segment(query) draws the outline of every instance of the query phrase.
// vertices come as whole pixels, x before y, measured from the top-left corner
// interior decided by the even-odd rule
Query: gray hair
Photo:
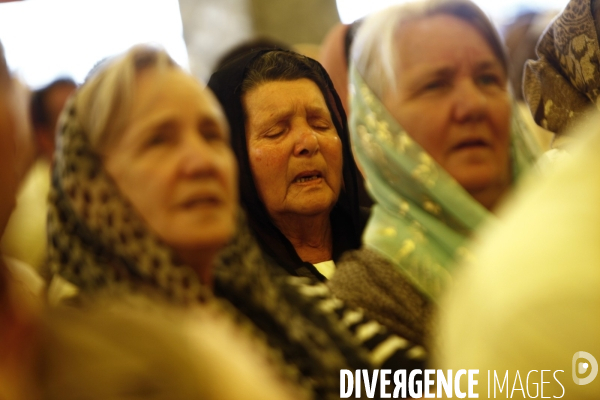
[[[126,127],[132,106],[136,83],[136,78],[142,71],[152,68],[164,69],[178,66],[165,50],[147,45],[138,45],[119,56],[103,61],[94,68],[79,91],[74,100],[78,115],[78,120],[83,130],[87,135],[93,149],[101,153],[121,135]]]
[[[470,0],[421,0],[393,6],[367,17],[359,29],[353,42],[351,53],[351,59],[365,81],[379,98],[383,99],[390,89],[394,91],[397,86],[397,68],[396,35],[400,28],[412,21],[441,14],[454,16],[467,22],[477,29],[488,43],[506,71],[508,63],[503,45],[496,29],[482,10]]]

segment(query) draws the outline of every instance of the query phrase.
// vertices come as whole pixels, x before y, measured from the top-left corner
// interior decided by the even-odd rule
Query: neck
[[[497,206],[500,202],[506,192],[507,192],[508,188],[507,186],[493,186],[481,190],[477,190],[469,191],[473,198],[491,212],[494,213]]]
[[[184,249],[177,252],[179,259],[194,270],[202,283],[210,288],[213,286],[213,270],[214,262],[218,251],[207,251],[206,249],[196,250],[198,249],[190,250]]]
[[[332,259],[332,229],[329,217],[329,213],[313,216],[295,215],[287,215],[281,218],[274,218],[274,222],[277,227],[286,237],[290,241],[300,258],[304,261],[314,264]]]

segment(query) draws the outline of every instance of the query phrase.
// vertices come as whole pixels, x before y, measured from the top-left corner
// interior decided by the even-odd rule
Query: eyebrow
[[[137,130],[139,132],[146,132],[150,127],[159,126],[163,126],[168,124],[173,123],[172,113],[168,111],[163,110],[155,113],[141,120]]]
[[[269,116],[256,121],[254,125],[259,133],[263,133],[280,122],[285,121],[295,114],[295,108],[287,108],[282,110],[277,110],[270,114]],[[331,114],[327,106],[323,106],[310,105],[306,107],[307,118],[314,118],[315,116],[322,117],[330,116],[328,117],[331,118]]]
[[[216,128],[222,133],[225,138],[229,138],[229,128],[227,124],[219,118],[209,114],[205,114],[200,116],[199,125],[201,129],[205,129]]]
[[[488,61],[483,61],[476,66],[475,71],[478,72],[485,71],[483,70],[499,69],[504,72],[506,72],[504,67],[501,63],[496,60],[486,60]]]
[[[411,80],[413,84],[417,86],[423,82],[421,81],[433,78],[450,78],[456,73],[456,69],[451,66],[444,66],[438,67],[435,66],[431,67],[425,67]],[[479,72],[487,70],[493,70],[498,69],[505,72],[505,70],[500,62],[494,59],[484,60],[480,62],[475,66],[474,71]]]

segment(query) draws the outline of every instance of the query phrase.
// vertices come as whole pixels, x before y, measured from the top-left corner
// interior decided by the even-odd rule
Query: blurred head
[[[54,152],[55,144],[55,132],[57,128],[58,120],[60,114],[67,100],[77,87],[76,83],[71,78],[62,78],[54,81],[48,85],[32,93],[31,102],[31,115],[35,136],[40,154],[47,159],[51,160]]]
[[[212,257],[230,239],[234,232],[237,206],[237,186],[235,160],[229,144],[228,127],[220,107],[210,92],[202,87],[199,82],[176,65],[164,51],[146,47],[137,47],[101,69],[82,88],[76,99],[76,106],[82,112],[80,122],[92,145],[101,156],[105,168],[127,200],[131,203],[158,237],[175,250],[185,261],[192,254],[197,263]]]
[[[468,1],[433,0],[406,4],[388,9],[367,19],[356,36],[353,49],[353,60],[363,78],[406,132],[440,165],[470,193],[487,208],[492,208],[496,201],[511,183],[510,158],[509,154],[511,105],[507,85],[506,59],[496,31],[480,9]]]
[[[35,325],[37,310],[35,302],[27,294],[23,284],[15,281],[6,266],[0,253],[0,398],[35,398],[36,390],[30,379],[29,370],[32,364],[34,348],[32,342],[35,337]],[[27,126],[27,96],[26,89],[10,76],[2,45],[0,43],[0,237],[2,235],[14,206],[19,180],[19,161],[18,142],[26,132],[23,131]]]
[[[19,89],[18,85],[11,79],[4,55],[2,46],[0,44],[0,237],[3,232],[9,217],[15,205],[15,199],[19,181],[17,158],[17,131],[19,124],[18,118],[22,114],[17,111],[24,106],[17,101],[22,98],[16,93]]]
[[[326,85],[321,76],[306,62],[306,58],[295,53],[273,51],[252,62],[242,85],[242,103],[244,108],[248,159],[258,194],[272,219],[279,220],[291,215],[300,216],[328,215],[337,202],[342,186],[342,172],[343,162],[341,141],[333,121],[330,108],[324,95]]]

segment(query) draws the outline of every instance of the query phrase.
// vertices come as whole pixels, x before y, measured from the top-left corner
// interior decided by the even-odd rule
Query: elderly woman
[[[440,296],[451,282],[456,260],[469,254],[465,247],[473,233],[484,221],[492,219],[492,212],[520,175],[536,158],[536,146],[513,109],[507,86],[507,62],[496,31],[480,9],[469,1],[427,0],[393,7],[369,17],[358,31],[352,52],[351,87],[352,95],[350,125],[354,149],[366,177],[370,191],[376,202],[363,237],[363,249],[345,255],[331,284],[333,292],[352,305],[363,307],[370,316],[418,343],[426,343],[430,316]]]
[[[230,123],[233,147],[240,166],[240,191],[242,203],[248,213],[249,222],[264,251],[292,275],[308,276],[322,280],[331,276],[335,268],[334,263],[344,251],[358,248],[365,219],[361,217],[358,201],[357,169],[352,156],[343,107],[326,72],[316,61],[292,52],[277,50],[261,50],[252,52],[229,62],[213,74],[208,84],[222,103]]]
[[[151,308],[150,304],[166,301],[179,307],[200,307],[214,313],[217,320],[235,319],[270,360],[281,367],[284,376],[308,388],[317,398],[339,396],[339,369],[368,369],[388,359],[397,350],[408,351],[414,348],[405,341],[372,357],[335,315],[338,304],[328,303],[327,312],[323,310],[322,296],[304,296],[297,282],[271,274],[262,254],[238,215],[236,167],[225,119],[211,93],[180,68],[162,51],[146,47],[137,47],[101,66],[78,91],[62,115],[54,169],[49,220],[50,269],[77,286],[81,303],[97,302],[107,295]],[[378,343],[390,337],[380,325],[362,337]],[[211,295],[213,286],[224,300]],[[313,294],[323,292],[317,286]]]

